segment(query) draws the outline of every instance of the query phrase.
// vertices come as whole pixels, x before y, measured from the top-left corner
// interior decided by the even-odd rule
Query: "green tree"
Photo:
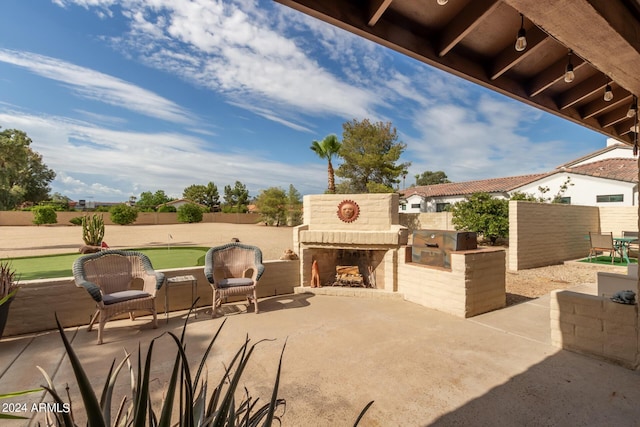
[[[285,223],[287,214],[288,198],[284,190],[278,187],[271,187],[261,191],[256,200],[256,205],[264,222],[268,225],[278,225]]]
[[[121,225],[128,225],[134,223],[136,220],[138,215],[138,211],[136,208],[123,203],[123,204],[116,205],[110,208],[110,218],[113,223]]]
[[[238,181],[236,181],[234,187],[227,185],[224,188],[225,212],[238,212],[243,213],[247,211],[247,207],[249,199],[249,193],[245,185]]]
[[[187,203],[177,208],[177,221],[185,223],[194,223],[201,222],[203,218],[203,209],[200,205],[193,203]]]
[[[47,199],[50,189],[49,184],[57,175],[43,163],[42,156],[30,148],[32,141],[25,132],[14,129],[8,129],[0,132],[0,210],[8,210],[13,209],[19,204],[25,202],[38,203]]]
[[[327,192],[333,195],[336,191],[335,182],[335,172],[332,163],[333,156],[338,156],[338,154],[342,145],[339,141],[337,136],[333,134],[327,136],[321,141],[313,141],[310,149],[316,153],[321,159],[326,159],[328,163],[327,171],[328,175],[328,187]]]
[[[174,199],[167,196],[164,190],[158,190],[154,193],[148,191],[141,193],[135,205],[142,211],[155,211],[158,206],[168,202],[174,200]]]
[[[421,174],[415,175],[416,181],[416,186],[435,185],[435,184],[450,183],[450,181],[444,171],[426,171]]]
[[[53,224],[57,223],[57,215],[55,209],[51,206],[38,206],[33,208],[33,212],[34,216],[33,223],[37,225],[46,224]]]
[[[287,195],[287,208],[288,224],[294,226],[302,224],[302,196],[291,183]]]
[[[490,240],[493,246],[499,237],[507,237],[509,230],[508,205],[508,200],[494,198],[489,193],[474,193],[468,197],[466,201],[456,203],[451,207],[452,217],[452,222],[456,230],[462,229],[475,232]]]
[[[411,163],[397,163],[401,155],[406,148],[406,144],[398,141],[397,131],[390,122],[385,123],[381,122],[372,123],[367,119],[360,121],[354,120],[343,124],[343,131],[342,144],[339,153],[345,162],[336,170],[336,175],[347,180],[336,187],[338,192],[366,193],[375,192],[393,192],[394,187],[400,182],[399,178],[409,167]]]
[[[206,185],[192,185],[184,189],[183,194],[183,198],[188,199],[196,203],[207,206],[211,212],[213,212],[219,209],[219,194],[217,186],[212,182],[210,182]]]

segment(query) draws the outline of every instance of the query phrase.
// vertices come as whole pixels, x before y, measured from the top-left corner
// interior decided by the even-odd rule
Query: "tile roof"
[[[633,148],[625,144],[620,143],[618,144],[614,144],[601,149],[574,160],[568,162],[558,166],[557,169],[559,169],[563,167],[567,168],[571,167],[576,164],[581,163],[588,160],[596,157],[608,152],[621,149],[626,150],[632,150]]]
[[[602,178],[628,182],[638,182],[638,169],[637,160],[632,158],[613,158],[611,159],[606,159],[589,163],[579,166],[564,169],[565,173],[566,172]]]
[[[466,195],[478,192],[497,193],[505,193],[516,189],[522,186],[554,174],[564,172],[629,182],[638,182],[638,168],[636,159],[630,158],[610,158],[574,167],[560,167],[551,172],[518,176],[461,182],[411,187],[399,192],[402,198],[406,198],[416,194],[425,197],[436,197]]]
[[[488,179],[455,183],[451,183],[412,187],[400,192],[401,196],[408,197],[414,194],[418,194],[424,197],[433,197],[444,196],[465,195],[480,192],[496,193],[500,192],[502,193],[510,191],[521,186],[540,179],[553,173],[548,173],[534,174],[518,176]]]

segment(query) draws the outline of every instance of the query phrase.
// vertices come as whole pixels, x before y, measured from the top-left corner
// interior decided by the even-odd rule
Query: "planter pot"
[[[4,304],[0,305],[0,339],[2,338],[4,329],[8,318],[9,308],[9,307],[11,303],[15,298],[15,296],[6,301]]]

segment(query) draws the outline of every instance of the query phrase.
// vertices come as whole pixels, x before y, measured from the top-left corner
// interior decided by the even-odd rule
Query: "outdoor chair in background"
[[[623,231],[622,234],[623,237],[635,237],[636,240],[629,242],[628,247],[629,256],[632,256],[637,258],[640,252],[640,247],[638,239],[639,235],[639,231]]]
[[[257,284],[264,271],[264,266],[262,262],[262,251],[257,247],[234,242],[220,246],[211,248],[206,253],[204,273],[213,290],[212,317],[215,317],[217,308],[221,306],[223,298],[231,296],[242,295],[246,296],[248,304],[254,303],[255,313],[258,313]]]
[[[117,315],[128,312],[131,320],[135,320],[134,311],[147,311],[153,315],[153,327],[157,328],[157,316],[155,304],[156,293],[163,285],[165,278],[163,273],[155,272],[148,257],[140,252],[113,250],[105,250],[96,253],[80,257],[73,263],[73,275],[76,286],[85,288],[96,303],[97,309],[90,322],[88,331],[91,331],[96,320],[98,320],[98,345],[103,343],[103,330],[107,321]]]
[[[609,252],[611,257],[611,262],[613,265],[617,250],[614,245],[612,232],[589,232],[590,243],[589,262],[591,262],[592,255],[597,257],[598,252]]]

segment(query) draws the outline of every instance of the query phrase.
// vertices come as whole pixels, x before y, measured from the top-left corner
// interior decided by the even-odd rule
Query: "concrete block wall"
[[[251,213],[225,213],[218,212],[214,213],[204,213],[202,222],[209,223],[255,224],[259,222],[261,218],[259,214]],[[139,212],[137,219],[134,225],[152,225],[177,224],[181,223],[177,219],[177,213],[163,212]],[[30,211],[0,211],[0,226],[33,226],[33,213]],[[56,212],[57,216],[57,224],[71,226],[70,219],[86,214],[77,210],[72,212]],[[106,225],[113,225],[108,212],[102,212],[103,218]],[[87,214],[93,214],[92,211]]]
[[[562,263],[566,260],[576,259],[587,256],[589,250],[588,232],[600,230],[599,213],[598,207],[557,204],[546,204],[516,201],[509,201],[509,270],[518,270]]]
[[[400,214],[400,224],[408,228],[411,232],[415,230],[425,229],[446,230],[453,230],[455,229],[452,223],[452,212],[429,212],[427,213],[405,214]]]
[[[84,289],[76,287],[72,278],[25,281],[10,307],[9,316],[3,335],[10,336],[55,329],[55,312],[64,327],[88,324],[91,316],[95,311],[95,306],[93,301]],[[299,261],[276,261],[264,261],[265,271],[259,283],[258,298],[294,293],[293,289],[300,285]],[[212,302],[212,290],[204,275],[203,267],[194,267],[190,268],[162,270],[167,278],[176,276],[193,275],[197,280],[198,307],[210,306]],[[191,306],[191,283],[186,282],[168,285],[169,311],[185,310]],[[159,319],[163,319],[165,308],[165,286],[157,292],[156,307]],[[230,302],[244,300],[243,297],[228,298]]]
[[[470,251],[459,251],[451,254],[451,270],[417,264],[405,261],[410,259],[410,255],[406,254],[398,265],[398,292],[404,295],[405,300],[434,309],[464,318],[471,317],[486,312],[504,307],[506,303],[505,282],[505,252],[501,249],[482,249]],[[405,251],[411,251],[408,246]]]
[[[606,298],[568,291],[555,290],[551,293],[550,312],[551,339],[553,345],[568,350],[608,360],[628,368],[636,370],[640,368],[640,334],[638,312],[638,305],[627,305],[615,303]]]
[[[621,236],[623,231],[638,231],[638,207],[634,206],[629,206],[605,207],[599,207],[600,221],[600,230],[606,232],[612,231],[614,236]]]
[[[308,231],[322,230],[345,231],[382,231],[389,230],[391,226],[399,224],[398,201],[398,194],[385,193],[387,194],[349,194],[327,195],[307,195],[303,197],[304,224],[309,226]],[[358,204],[360,212],[358,217],[355,221],[348,223],[341,221],[337,215],[338,205],[344,200],[352,200]]]

